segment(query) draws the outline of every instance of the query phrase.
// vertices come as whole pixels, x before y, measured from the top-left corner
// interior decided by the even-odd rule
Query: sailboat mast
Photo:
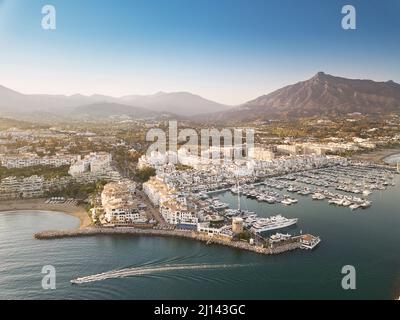
[[[238,198],[237,197],[238,203],[238,211],[242,210],[241,209],[240,197],[240,193],[239,182],[237,182]]]

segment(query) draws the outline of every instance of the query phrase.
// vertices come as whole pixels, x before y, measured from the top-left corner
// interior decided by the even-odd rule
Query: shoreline
[[[358,154],[351,157],[352,160],[360,161],[373,162],[379,164],[381,164],[390,165],[384,161],[385,158],[398,154],[400,154],[400,147],[396,147],[394,148],[380,149],[369,152]]]
[[[145,229],[125,227],[108,228],[106,227],[94,227],[88,214],[82,206],[78,206],[67,204],[45,204],[46,199],[31,199],[27,200],[10,200],[0,201],[0,212],[37,211],[55,212],[62,213],[78,218],[80,221],[80,225],[77,229],[44,231],[36,233],[33,235],[36,240],[48,240],[65,238],[86,237],[105,235],[116,235],[176,238],[195,241],[203,243],[221,245],[235,249],[247,251],[265,255],[271,255],[278,254],[298,249],[300,249],[301,245],[299,240],[286,244],[270,248],[261,247],[248,244],[247,242],[222,240],[217,238],[213,238],[193,231],[187,231],[156,229]]]
[[[232,248],[256,253],[266,255],[271,255],[278,254],[298,249],[300,249],[301,243],[298,241],[283,245],[277,246],[273,248],[268,248],[251,245],[247,243],[239,241],[225,241],[215,238],[211,238],[206,235],[204,235],[191,231],[164,230],[154,229],[119,228],[86,227],[77,230],[55,231],[45,231],[34,234],[35,239],[40,240],[49,240],[66,238],[89,237],[103,235],[115,235],[136,236],[165,237],[176,238],[196,241],[210,245],[220,245]]]
[[[80,223],[78,230],[86,228],[90,226],[92,222],[89,216],[84,207],[66,204],[45,204],[46,199],[41,199],[14,200],[4,200],[0,201],[0,212],[27,211],[42,211],[63,213],[77,218],[79,219]]]

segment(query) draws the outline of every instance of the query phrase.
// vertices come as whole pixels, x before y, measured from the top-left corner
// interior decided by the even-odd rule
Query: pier
[[[214,237],[210,238],[209,236],[193,231],[167,230],[148,229],[126,228],[103,228],[90,227],[76,230],[54,231],[45,231],[34,234],[34,238],[40,240],[45,240],[80,237],[86,237],[102,235],[115,235],[138,236],[169,237],[199,241],[208,244],[214,244],[226,246],[241,250],[245,250],[260,254],[269,255],[278,254],[302,248],[302,244],[299,237],[296,237],[295,241],[291,241],[288,243],[283,243],[278,246],[266,247],[254,245],[241,241],[222,240]]]

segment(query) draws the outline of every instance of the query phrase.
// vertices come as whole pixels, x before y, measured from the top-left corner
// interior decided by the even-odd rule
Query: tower
[[[238,234],[243,233],[244,228],[243,227],[243,219],[238,217],[234,217],[232,220],[232,230],[234,234]]]

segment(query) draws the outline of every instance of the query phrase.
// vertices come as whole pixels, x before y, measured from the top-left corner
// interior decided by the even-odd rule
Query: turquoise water
[[[115,237],[108,236],[40,241],[32,238],[33,233],[41,230],[74,228],[80,223],[77,219],[60,213],[36,212],[0,213],[0,298],[5,299],[282,299],[392,299],[400,294],[400,231],[399,189],[400,180],[398,175],[396,187],[370,195],[374,205],[369,209],[353,211],[347,208],[329,206],[327,202],[312,201],[310,198],[299,196],[299,204],[289,207],[265,204],[242,198],[242,205],[262,215],[280,213],[288,217],[299,217],[299,225],[289,231],[295,233],[301,230],[320,235],[323,241],[315,251],[295,251],[276,256],[264,256],[229,248],[176,239]],[[212,264],[225,265],[213,270],[200,269],[159,271],[144,275],[75,285],[70,284],[70,279],[123,268],[160,267],[184,264],[197,265]],[[348,264],[354,265],[357,271],[357,290],[347,292],[341,288],[341,267]],[[42,290],[41,285],[42,276],[41,271],[43,265],[53,265],[56,269],[57,290]],[[221,199],[230,202],[234,207],[238,200],[229,192],[220,194]]]

